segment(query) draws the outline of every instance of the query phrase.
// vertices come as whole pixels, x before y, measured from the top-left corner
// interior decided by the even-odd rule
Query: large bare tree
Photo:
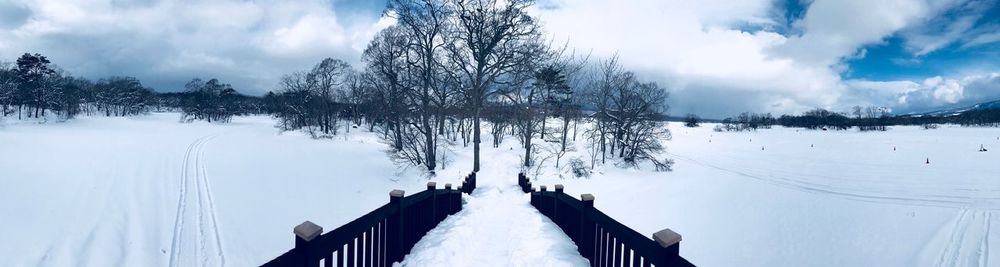
[[[387,130],[393,133],[392,144],[395,151],[403,151],[403,135],[400,130],[404,123],[403,118],[406,85],[404,79],[406,63],[403,58],[407,52],[407,40],[405,34],[399,26],[391,26],[378,33],[365,50],[362,59],[367,65],[367,70],[371,75],[371,80],[375,89],[379,91],[381,97],[386,105],[385,119],[387,124]]]
[[[533,4],[533,0],[449,0],[455,13],[452,17],[454,28],[449,33],[447,48],[450,67],[460,77],[461,84],[469,105],[472,110],[474,154],[473,171],[480,170],[480,120],[485,102],[496,93],[495,84],[505,82],[498,79],[510,71],[526,56],[523,52],[524,43],[539,38],[539,27],[534,19],[526,13],[526,9]]]
[[[409,107],[416,112],[418,124],[417,129],[424,140],[421,147],[423,163],[432,173],[436,167],[437,153],[437,135],[435,130],[444,116],[442,107],[447,103],[441,100],[440,96],[448,94],[439,91],[448,89],[440,86],[442,79],[440,57],[442,48],[445,43],[444,35],[447,29],[450,12],[446,2],[439,0],[391,0],[387,9],[397,18],[399,28],[406,37],[406,70],[410,72],[408,76],[412,79],[412,85],[407,92]],[[436,118],[438,122],[431,122]]]

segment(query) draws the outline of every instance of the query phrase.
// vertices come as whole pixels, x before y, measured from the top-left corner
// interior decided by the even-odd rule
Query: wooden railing
[[[519,174],[519,184],[530,193],[530,202],[539,212],[548,217],[564,231],[577,245],[579,253],[590,261],[592,266],[695,266],[679,256],[680,235],[667,228],[652,235],[652,239],[647,238],[636,231],[625,226],[594,207],[594,197],[590,194],[582,194],[580,201],[564,193],[562,185],[555,185],[554,191],[548,191],[546,186],[542,186],[536,191],[524,175]]]
[[[444,189],[436,189],[436,182],[428,182],[426,190],[404,198],[403,190],[393,190],[390,194],[390,202],[365,215],[338,228],[324,234],[322,227],[308,221],[294,227],[295,241],[294,248],[263,265],[264,266],[325,266],[391,266],[395,262],[401,261],[410,251],[418,240],[448,216],[462,210],[462,192],[471,193],[475,190],[475,173],[463,178],[463,186],[453,190],[451,184],[446,184]]]
[[[474,172],[468,175],[464,178],[461,186],[459,186],[459,190],[464,193],[469,194],[471,195],[474,190],[475,190],[476,186],[476,173]]]
[[[518,184],[522,191],[522,192],[526,193],[530,193],[533,187],[530,181],[526,176],[524,173],[519,173],[518,176]]]

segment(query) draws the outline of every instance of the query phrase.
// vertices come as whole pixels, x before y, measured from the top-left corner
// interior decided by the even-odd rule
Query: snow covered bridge
[[[594,196],[586,195],[577,200],[563,193],[561,184],[551,193],[543,186],[536,192],[525,187],[526,176],[518,174],[518,185],[513,184],[502,175],[491,175],[479,186],[474,172],[466,177],[459,188],[453,189],[449,183],[443,189],[437,189],[435,182],[428,182],[427,190],[407,197],[399,190],[391,191],[389,203],[341,227],[324,234],[322,228],[308,221],[294,228],[296,247],[263,266],[391,266],[398,261],[404,266],[694,266],[678,255],[680,236],[669,230],[659,231],[651,240],[617,222],[593,207]]]

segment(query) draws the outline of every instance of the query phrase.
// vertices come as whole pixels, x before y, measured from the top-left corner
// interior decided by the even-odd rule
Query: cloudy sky
[[[540,0],[532,12],[542,20],[549,37],[600,58],[618,54],[624,64],[645,79],[656,81],[671,91],[672,114],[694,112],[707,117],[724,117],[743,111],[793,113],[816,107],[845,111],[852,105],[874,105],[890,107],[897,113],[953,107],[1000,99],[1000,5],[994,0],[609,0]],[[362,49],[375,32],[393,22],[380,16],[385,1],[313,0],[204,0],[0,0],[0,60],[11,61],[24,52],[43,53],[69,73],[94,79],[114,75],[134,76],[160,91],[175,91],[193,77],[219,77],[246,93],[260,94],[273,88],[281,74],[308,68],[326,56],[358,63]]]

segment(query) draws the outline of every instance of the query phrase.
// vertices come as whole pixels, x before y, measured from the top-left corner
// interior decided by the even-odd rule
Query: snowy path
[[[529,196],[520,191],[516,184],[518,157],[510,153],[499,153],[494,157],[490,157],[484,160],[483,168],[477,175],[477,188],[471,196],[463,196],[465,202],[463,210],[443,221],[420,240],[402,262],[403,266],[589,266],[589,262],[578,253],[576,246],[569,237],[548,218],[541,214],[529,204]]]
[[[204,158],[204,147],[217,135],[211,135],[197,139],[189,145],[184,156],[181,173],[177,211],[175,218],[168,266],[225,266],[225,255],[219,228],[212,192],[205,164],[202,159]]]

